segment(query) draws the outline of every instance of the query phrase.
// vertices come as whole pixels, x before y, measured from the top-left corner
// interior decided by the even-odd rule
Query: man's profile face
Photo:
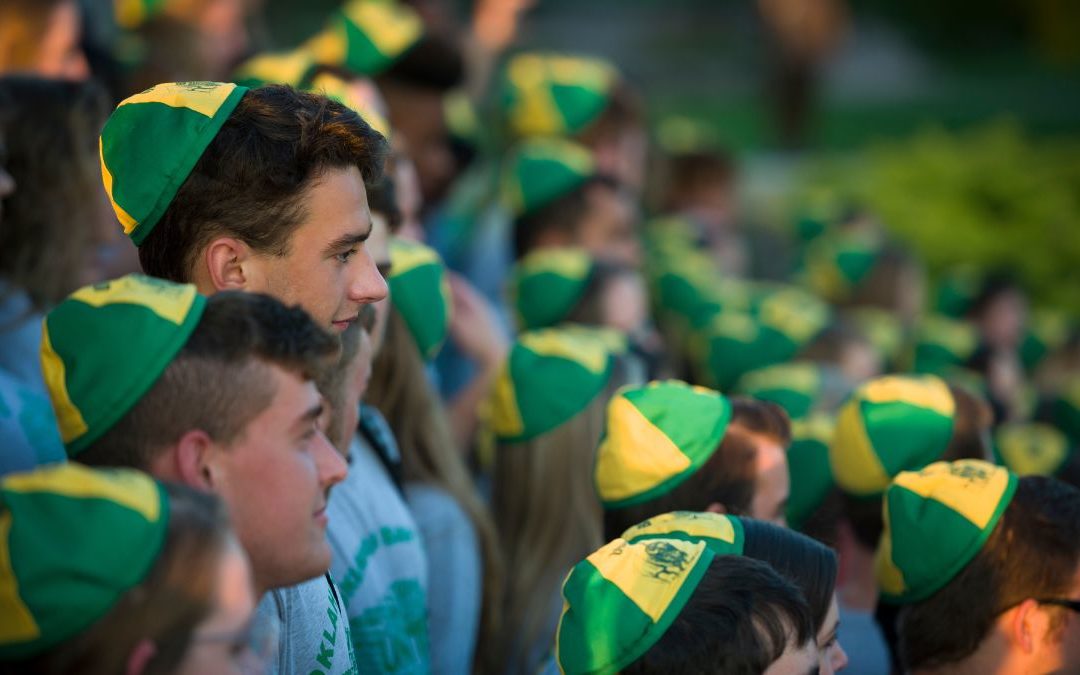
[[[235,531],[251,560],[256,583],[260,590],[294,584],[319,575],[329,567],[331,552],[325,535],[327,524],[326,508],[329,489],[345,477],[348,467],[321,430],[326,414],[322,399],[313,382],[276,366],[259,364],[265,377],[251,378],[258,386],[274,388],[271,403],[253,419],[230,445],[216,449],[207,462],[214,489],[226,502]]]
[[[817,675],[819,671],[819,657],[816,642],[812,639],[800,646],[795,644],[791,637],[781,657],[775,661],[765,670],[764,675]]]
[[[284,256],[260,255],[257,261],[264,269],[265,286],[248,290],[268,293],[288,305],[299,305],[309,313],[321,327],[340,333],[357,318],[360,308],[387,297],[387,286],[374,257],[379,252],[370,250],[368,241],[373,231],[365,188],[359,170],[355,167],[327,169],[306,188],[303,201],[304,219],[291,236]]]
[[[772,522],[778,525],[786,526],[786,508],[790,491],[790,477],[785,448],[776,440],[766,434],[749,434],[756,448],[756,472],[754,496],[751,503],[751,516],[756,519]]]

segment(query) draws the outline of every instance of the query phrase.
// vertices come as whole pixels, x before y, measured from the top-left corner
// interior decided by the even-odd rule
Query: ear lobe
[[[157,653],[156,645],[150,639],[142,639],[136,644],[128,658],[125,670],[125,675],[140,675],[146,671],[148,665]]]
[[[197,429],[185,433],[177,443],[175,453],[177,471],[182,482],[186,485],[207,491],[212,490],[214,486],[212,464],[216,449],[212,440],[206,432]]]
[[[219,237],[208,245],[204,254],[206,283],[213,291],[230,290],[251,290],[257,270],[254,261],[250,247],[245,243],[233,237]],[[200,276],[197,270],[196,277]]]

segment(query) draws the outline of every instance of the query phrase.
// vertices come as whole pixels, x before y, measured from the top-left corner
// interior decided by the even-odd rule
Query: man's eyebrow
[[[351,233],[343,235],[332,241],[326,246],[325,251],[328,254],[352,247],[365,242],[371,236],[372,230],[370,224],[364,233]]]
[[[303,430],[312,422],[320,418],[324,410],[324,403],[319,401],[302,414],[293,424],[293,429],[298,431]]]

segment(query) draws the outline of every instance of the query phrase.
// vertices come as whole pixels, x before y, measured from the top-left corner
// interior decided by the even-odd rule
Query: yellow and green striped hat
[[[874,496],[884,491],[892,477],[903,471],[917,470],[940,459],[950,442],[953,431],[956,403],[946,383],[935,376],[908,376],[890,375],[871,380],[859,388],[841,408],[829,456],[836,482],[843,491],[856,496]]]
[[[514,215],[518,217],[532,213],[562,197],[584,184],[597,173],[595,162],[590,150],[571,140],[552,138],[538,138],[524,141],[512,150],[507,160],[502,179],[502,192],[505,203]]]
[[[42,368],[68,456],[75,457],[123,417],[151,387],[185,344],[201,318],[207,300],[190,284],[183,285],[140,275],[129,275],[118,279],[81,288],[51,310],[43,322],[41,353]]]
[[[564,136],[576,136],[596,120],[608,105],[613,91],[619,79],[618,72],[609,62],[596,58],[548,53],[525,52],[511,58],[505,69],[501,90],[501,105],[505,115],[508,130],[513,137]]]
[[[135,30],[151,19],[163,12],[169,0],[113,0],[114,19],[119,27],[128,30]]]
[[[314,72],[318,66],[310,53],[302,49],[295,49],[290,51],[280,52],[268,52],[257,54],[243,62],[234,72],[232,78],[238,85],[254,88],[275,84],[287,85],[300,89],[307,87]]]
[[[650,500],[669,492],[696,472],[717,450],[731,421],[732,409],[729,401],[718,392],[675,380],[669,380],[622,388],[608,404],[606,428],[598,450],[595,474],[598,493],[605,508],[621,508]]]
[[[599,334],[578,327],[542,329],[523,333],[515,340],[506,363],[496,381],[491,399],[491,417],[492,431],[500,442],[510,443],[527,441],[554,429],[573,418],[587,407],[607,386],[613,370],[613,356],[608,342]]]
[[[809,246],[805,264],[807,281],[811,289],[819,295],[832,301],[840,301],[849,297],[854,289],[867,279],[879,260],[882,249],[881,237],[873,233],[855,232],[845,232],[820,237]]]
[[[787,452],[790,481],[790,490],[786,511],[787,521],[792,529],[801,530],[809,518],[824,502],[835,483],[829,459],[829,450],[835,427],[835,421],[830,415],[815,413],[803,419],[792,421],[792,440]]]
[[[393,307],[399,312],[413,337],[422,356],[426,359],[432,359],[437,353],[448,335],[452,305],[446,269],[437,252],[428,246],[394,237],[390,243],[391,272],[388,281]]]
[[[324,29],[305,43],[304,47],[319,64],[343,68],[357,75],[374,76],[382,73],[419,42],[424,32],[423,21],[413,9],[397,1],[348,0],[343,7],[332,15]]]
[[[104,187],[123,230],[139,246],[159,221],[193,168],[248,89],[229,83],[201,82],[162,83],[122,101],[106,122],[101,134],[99,149]]]
[[[685,606],[716,556],[703,542],[694,543],[676,539],[653,539],[632,544],[617,538],[592,554],[573,568],[565,580],[562,590],[564,604],[556,635],[556,660],[562,675],[613,675],[638,659],[657,643]]]
[[[162,488],[149,477],[134,470],[95,470],[73,463],[63,463],[27,473],[9,475],[0,480],[0,588],[0,660],[24,659],[39,654],[81,633],[113,608],[123,595],[146,578],[164,543],[169,515],[169,502]]]
[[[822,393],[824,376],[820,365],[810,361],[798,361],[778,364],[749,372],[740,378],[737,389],[741,393],[759,399],[773,402],[783,407],[793,421],[808,417]]]
[[[922,319],[916,329],[913,370],[917,373],[944,374],[952,367],[961,366],[969,360],[978,346],[978,335],[975,327],[965,321],[953,319],[940,315],[930,315]]]
[[[709,512],[675,511],[650,518],[626,530],[620,537],[628,542],[635,543],[657,539],[674,539],[693,543],[704,542],[715,555],[743,555],[745,538],[742,522],[738,517]]]
[[[884,532],[875,563],[877,577],[883,598],[893,603],[914,603],[925,599],[949,583],[979,552],[1012,499],[1018,478],[1007,469],[979,460],[934,463],[917,472],[901,472],[889,487],[884,496]]]
[[[734,388],[741,377],[746,373],[786,361],[796,355],[800,346],[788,337],[749,312],[733,310],[723,310],[713,314],[706,324],[691,336],[691,358],[699,380],[723,390]]]
[[[555,325],[563,321],[582,298],[594,268],[593,258],[584,250],[579,248],[540,249],[528,254],[514,266],[511,277],[509,294],[516,311],[522,329],[528,330]]]
[[[1052,425],[1036,422],[1015,422],[1000,425],[996,430],[994,439],[996,453],[1002,464],[1019,476],[1035,475],[1054,476],[1070,458],[1075,451],[1070,445],[1068,437],[1061,431]]]

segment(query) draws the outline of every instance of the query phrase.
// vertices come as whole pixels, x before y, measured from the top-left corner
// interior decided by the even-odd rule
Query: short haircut
[[[1029,476],[1020,479],[1013,499],[979,553],[945,586],[925,600],[903,608],[899,616],[899,653],[906,671],[944,666],[968,658],[988,635],[1000,614],[1027,599],[1067,598],[1073,584],[1080,559],[1080,490],[1052,478]],[[1059,625],[1068,609],[1057,608]]]
[[[693,205],[703,191],[717,187],[729,188],[733,185],[736,170],[734,158],[724,150],[693,150],[674,154],[667,158],[663,165],[664,183],[664,192],[662,196],[662,207],[665,212],[678,211]]]
[[[248,91],[202,155],[165,212],[139,248],[140,263],[147,274],[179,282],[190,281],[200,253],[217,236],[235,236],[261,254],[282,256],[288,253],[292,234],[305,217],[305,194],[325,171],[357,166],[365,184],[374,184],[381,178],[387,141],[353,110],[324,96],[297,91],[288,86],[272,85]]]
[[[618,537],[629,528],[657,515],[675,511],[705,511],[713,503],[723,504],[728,514],[748,516],[755,489],[757,448],[746,434],[730,427],[714,453],[699,469],[665,494],[641,503],[614,509],[606,509],[604,513],[605,539],[610,540]]]
[[[949,443],[937,461],[954,461],[962,459],[979,459],[986,460],[988,451],[986,437],[993,417],[986,402],[963,388],[949,383],[948,387],[956,405],[952,435]],[[871,497],[850,495],[843,493],[844,515],[851,525],[857,540],[865,549],[876,550],[884,528],[880,495]]]
[[[720,556],[714,559],[682,610],[658,641],[638,659],[620,671],[625,675],[681,674],[710,675],[728,675],[734,673],[762,673],[784,654],[789,642],[802,646],[815,637],[809,610],[799,589],[763,562],[740,556]]]
[[[78,456],[82,463],[99,466],[127,466],[147,470],[157,455],[187,432],[199,428],[220,443],[231,443],[241,434],[252,419],[269,406],[276,392],[267,365],[277,366],[308,380],[316,380],[323,369],[336,363],[340,340],[321,329],[300,307],[288,307],[270,296],[227,290],[209,297],[200,321],[187,342],[145,395],[112,427]]]
[[[765,436],[775,441],[786,449],[791,442],[791,425],[789,416],[783,408],[774,402],[761,400],[749,397],[739,396],[731,398],[732,414],[731,425],[741,428],[753,434]]]
[[[571,237],[575,237],[579,226],[587,214],[589,207],[589,194],[597,187],[614,191],[619,189],[617,181],[613,177],[603,176],[594,176],[573,190],[533,212],[515,219],[513,227],[514,248],[515,258],[520,259],[535,248],[544,233],[555,230],[559,231]]]

